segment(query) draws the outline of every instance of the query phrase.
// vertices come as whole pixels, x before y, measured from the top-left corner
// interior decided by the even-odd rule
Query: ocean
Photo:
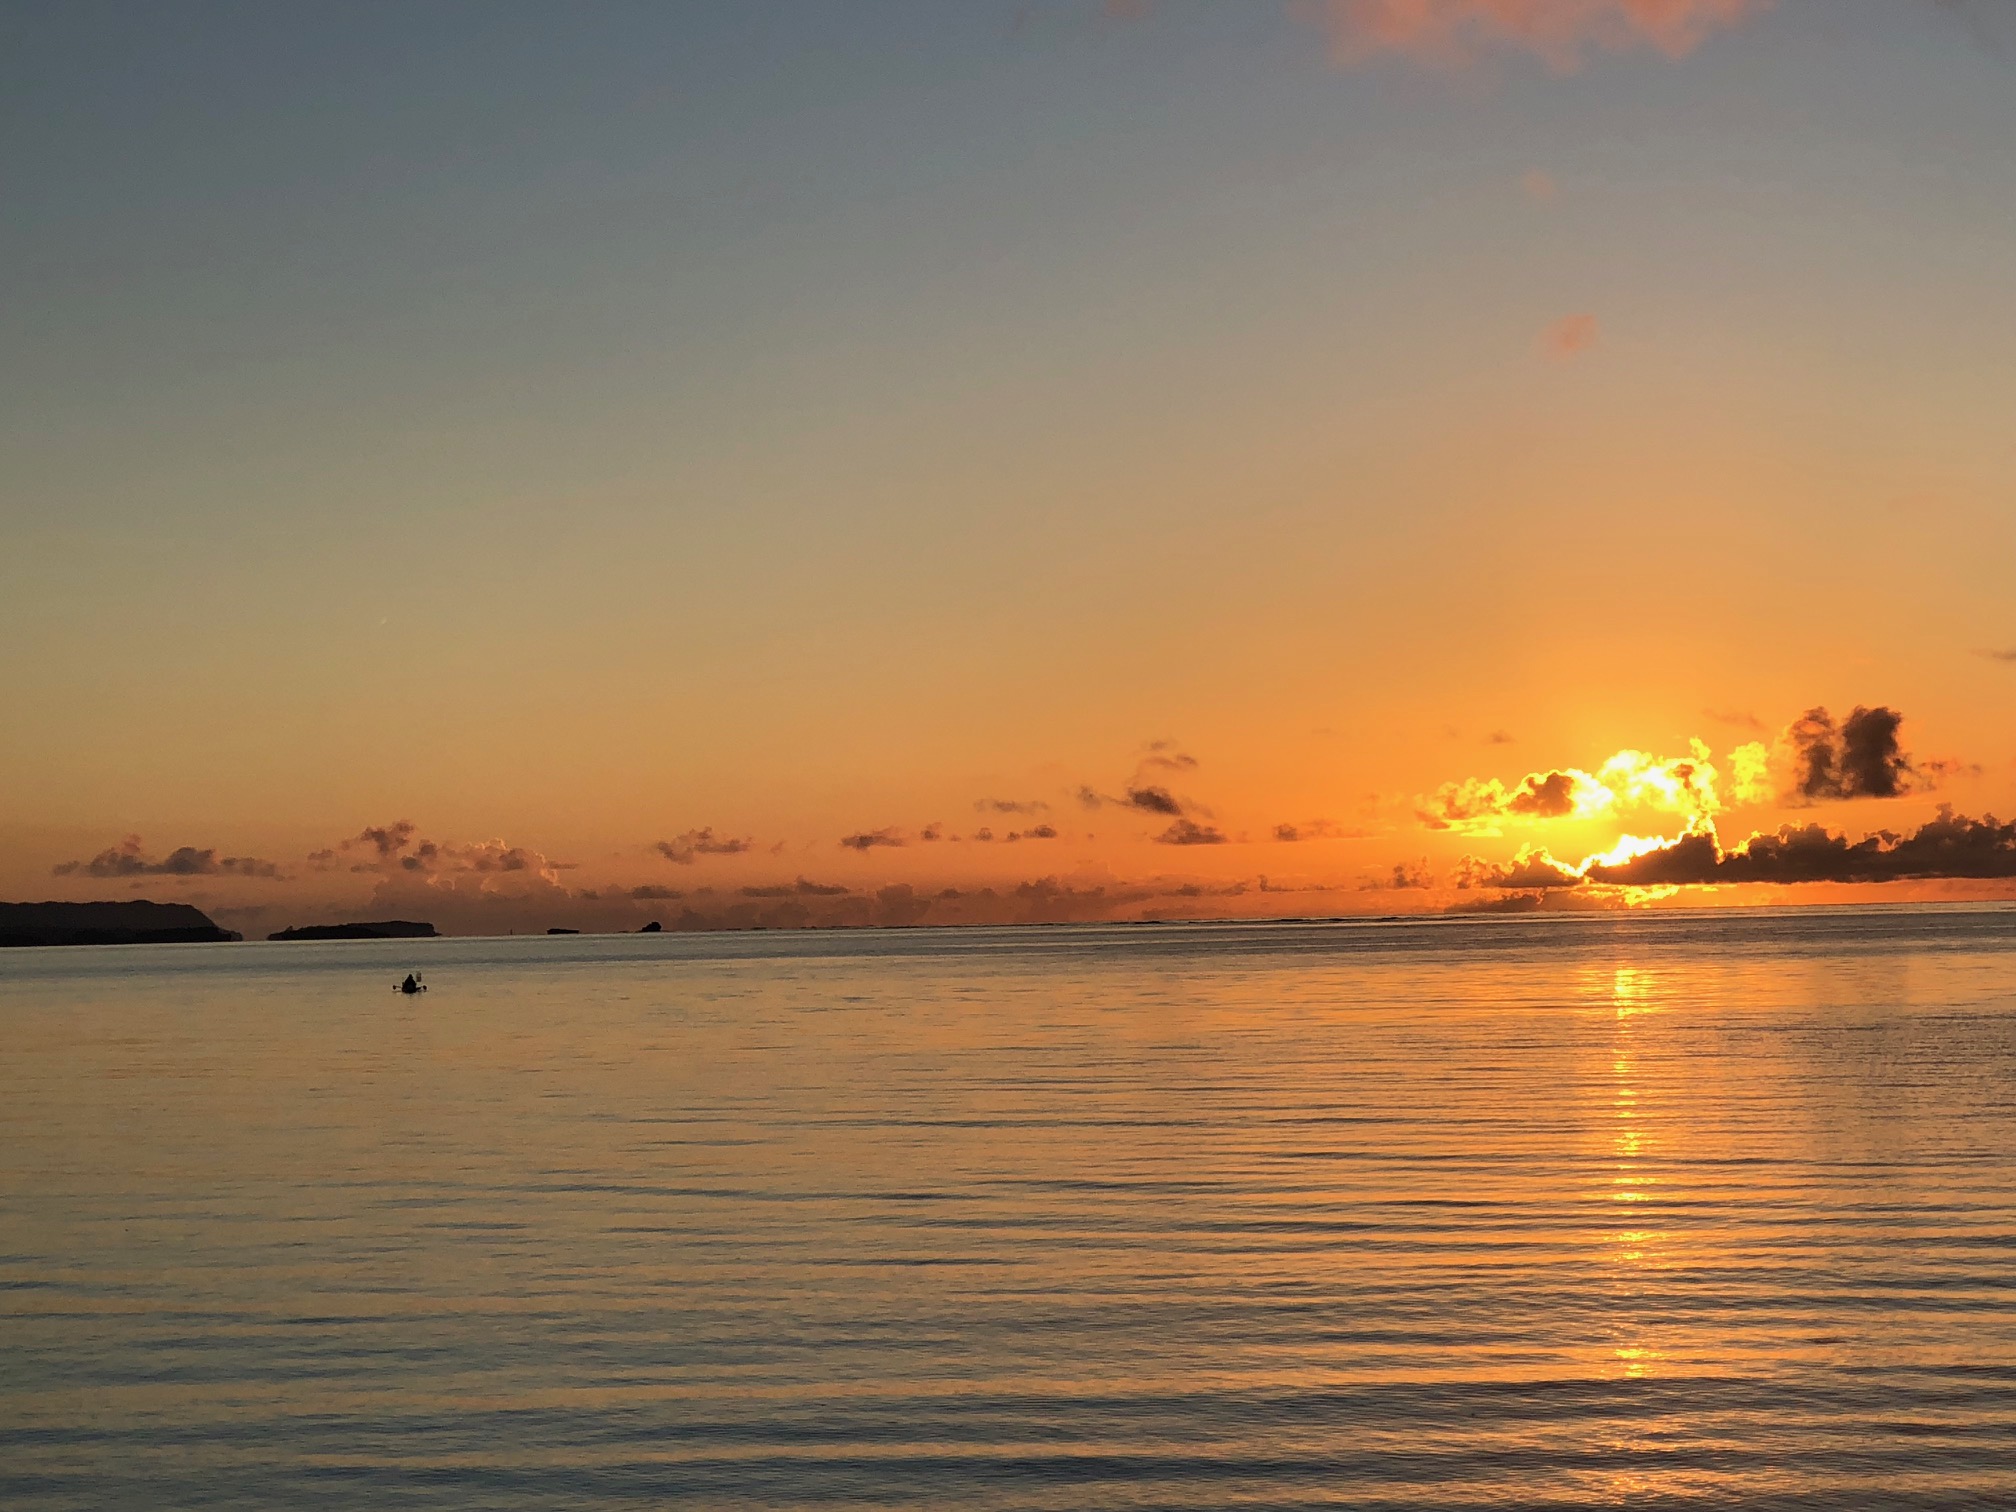
[[[518,1508],[2016,1507],[2016,910],[1962,907],[1341,922],[127,947],[0,951],[0,1506],[11,1508]],[[432,989],[411,999],[390,990],[412,968]]]

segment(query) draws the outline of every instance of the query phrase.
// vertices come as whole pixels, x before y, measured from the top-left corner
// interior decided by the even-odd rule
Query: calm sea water
[[[1489,921],[164,947],[0,952],[0,1503],[8,1507],[1162,1507],[2016,1507],[2016,911],[1963,909]],[[388,990],[412,966],[434,989],[414,1000]]]

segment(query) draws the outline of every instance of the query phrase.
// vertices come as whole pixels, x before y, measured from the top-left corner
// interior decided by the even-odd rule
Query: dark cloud
[[[872,831],[862,832],[842,837],[838,842],[840,846],[862,852],[879,847],[901,847],[907,843],[897,828],[892,826]]]
[[[680,865],[692,865],[700,855],[735,855],[747,853],[753,848],[753,840],[746,838],[718,836],[710,826],[689,830],[671,840],[661,840],[653,847],[666,859]]]
[[[1369,837],[1371,831],[1361,828],[1344,827],[1329,819],[1318,818],[1296,823],[1281,823],[1274,826],[1272,833],[1275,841],[1287,843],[1336,839],[1357,839]]]
[[[794,883],[750,886],[739,889],[742,896],[753,898],[823,897],[836,897],[846,895],[852,890],[843,885],[825,885],[814,883],[801,876]]]
[[[922,923],[932,909],[932,899],[917,894],[909,884],[894,884],[881,888],[875,895],[876,908],[873,922],[883,927],[910,927]]]
[[[1005,840],[1011,842],[1023,840],[1045,840],[1057,838],[1059,832],[1051,825],[1041,824],[1022,831],[1012,831],[1005,836]]]
[[[129,836],[118,845],[104,850],[87,860],[66,862],[52,868],[52,874],[61,876],[80,875],[96,878],[235,876],[282,880],[284,874],[275,862],[249,857],[219,856],[214,848],[180,847],[159,860],[146,855],[140,836]]]
[[[1976,820],[1942,806],[1937,817],[1906,836],[1880,830],[1854,842],[1819,825],[1785,826],[1772,834],[1757,833],[1736,849],[1723,852],[1712,830],[1697,830],[1666,846],[1615,866],[1591,865],[1586,872],[1589,881],[1646,886],[1716,883],[1787,883],[1810,882],[1869,883],[1945,878],[1988,879],[2016,877],[2016,823],[2000,824],[1992,816]]]
[[[1544,775],[1529,774],[1518,789],[1509,797],[1505,805],[1508,812],[1542,818],[1561,817],[1573,812],[1577,780],[1570,772],[1555,770]]]
[[[1910,793],[1915,770],[1899,743],[1898,734],[1903,716],[1887,707],[1864,708],[1858,705],[1838,728],[1825,707],[1810,708],[1786,733],[1795,756],[1794,795],[1810,802],[1831,799],[1888,798]]]
[[[1187,846],[1198,845],[1213,845],[1226,843],[1226,836],[1214,826],[1198,824],[1186,818],[1178,818],[1155,838],[1157,844]]]
[[[937,822],[933,822],[923,827],[918,836],[921,843],[932,843],[946,839],[942,824]]]
[[[2016,648],[2009,649],[1988,649],[1980,650],[1977,654],[1991,660],[2007,663],[2016,663]]]
[[[1489,733],[1485,738],[1484,744],[1495,746],[1501,746],[1516,743],[1515,736],[1502,729],[1498,729]]]
[[[1489,888],[1536,890],[1582,886],[1585,880],[1583,876],[1550,856],[1545,850],[1522,849],[1513,861],[1505,864],[1488,862],[1473,856],[1465,856],[1456,869],[1454,880],[1458,889]]]
[[[985,843],[994,841],[995,837],[991,828],[984,826],[974,832],[973,840]]]
[[[1081,785],[1077,790],[1075,795],[1080,805],[1089,810],[1098,810],[1107,800],[1093,788],[1088,785]]]
[[[979,812],[1006,815],[1026,816],[1049,811],[1049,803],[1039,800],[1009,800],[988,798],[976,800],[973,806]],[[1091,789],[1082,789],[1081,793],[1089,793]]]
[[[1182,804],[1164,787],[1152,785],[1142,785],[1128,788],[1124,800],[1126,806],[1143,812],[1172,817],[1181,816],[1184,812]]]
[[[388,826],[368,826],[356,836],[342,842],[339,849],[347,851],[360,846],[371,846],[381,859],[388,859],[406,849],[417,829],[411,821],[402,820]]]
[[[1401,862],[1393,865],[1389,872],[1370,879],[1361,884],[1361,890],[1373,891],[1384,890],[1416,890],[1427,889],[1432,886],[1432,879],[1424,863],[1412,864]]]

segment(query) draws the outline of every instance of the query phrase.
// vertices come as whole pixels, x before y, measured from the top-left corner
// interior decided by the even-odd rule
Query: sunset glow
[[[190,901],[245,933],[386,912],[469,931],[1058,921],[2009,895],[2016,851],[1996,837],[2016,813],[2009,350],[1995,313],[2016,306],[2007,79],[1962,8],[1613,0],[915,5],[891,1],[754,20],[737,7],[594,13],[552,60],[537,17],[198,20],[174,70],[126,76],[84,21],[51,11],[22,39],[10,109],[47,148],[17,182],[8,545],[0,566],[11,718],[0,746],[0,893]],[[64,114],[80,90],[109,102],[101,131]],[[172,43],[139,18],[131,55]]]

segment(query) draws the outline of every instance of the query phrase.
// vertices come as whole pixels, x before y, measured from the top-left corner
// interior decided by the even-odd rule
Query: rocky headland
[[[129,900],[108,902],[74,902],[0,903],[0,947],[172,943],[238,941],[241,934],[221,928],[199,909],[187,904]]]

